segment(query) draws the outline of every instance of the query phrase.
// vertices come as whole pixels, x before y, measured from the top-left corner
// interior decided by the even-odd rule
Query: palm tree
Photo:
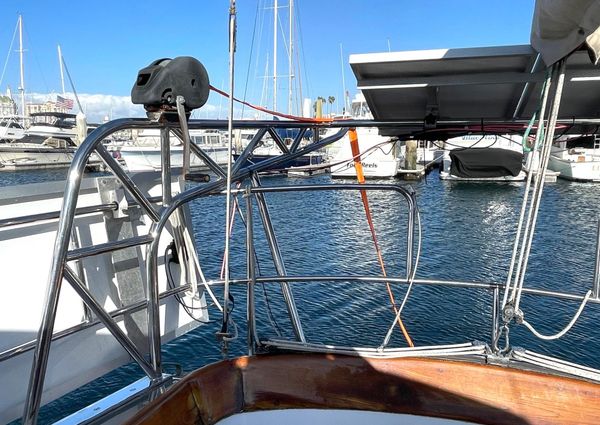
[[[328,102],[330,106],[329,107],[329,116],[331,113],[331,107],[335,101],[335,97],[333,96],[328,96]]]

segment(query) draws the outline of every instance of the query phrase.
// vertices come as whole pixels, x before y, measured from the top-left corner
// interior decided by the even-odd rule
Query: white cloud
[[[120,96],[101,94],[96,94],[78,93],[79,100],[89,123],[102,123],[106,118],[111,119],[130,117],[146,117],[144,109],[141,105],[136,105],[132,104],[130,96]],[[219,109],[221,109],[221,113],[220,118],[226,119],[226,107],[221,108],[211,104],[207,104],[193,113],[193,118],[204,119],[208,118],[212,119],[219,118]],[[43,103],[47,101],[55,101],[57,93],[51,93],[47,94],[41,93],[27,93],[27,102],[34,103]],[[74,94],[67,92],[66,97],[70,99],[75,99]],[[73,112],[78,112],[77,102],[75,101]]]

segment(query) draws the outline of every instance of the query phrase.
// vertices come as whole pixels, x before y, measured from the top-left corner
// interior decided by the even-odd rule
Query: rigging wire
[[[8,63],[13,47],[17,32],[18,32],[19,22],[17,22],[9,48],[4,65],[2,73],[0,76],[0,85],[1,87],[4,78]]]
[[[265,300],[265,304],[267,311],[267,316],[271,325],[278,337],[282,337],[282,333],[281,329],[274,316],[271,306],[265,283],[260,281],[260,285],[262,289]],[[256,263],[257,273],[258,276],[262,276],[262,274],[258,255],[255,248],[253,246],[253,256]],[[241,209],[239,202],[236,202],[237,213],[239,214],[240,220],[245,228],[247,228],[247,221],[244,219],[244,215]]]
[[[35,50],[32,50],[34,60],[39,70],[42,81],[46,89],[46,92],[50,92],[49,86],[45,78],[39,59],[37,55],[35,55]],[[26,26],[23,26],[23,31],[27,40],[28,41],[30,46],[33,46],[31,39]]]
[[[299,42],[300,48],[295,50],[301,50],[302,60],[304,70],[305,82],[307,93],[311,93],[310,82],[308,76],[307,68],[307,64],[304,47],[304,41],[301,22],[301,8],[298,6],[299,0],[296,0],[297,9],[296,10],[296,17],[298,25],[297,26],[298,31],[297,32],[300,36],[300,44]]]
[[[246,98],[247,93],[248,85],[250,74],[250,69],[252,61],[257,24],[259,12],[259,2],[257,2],[257,6],[256,10],[254,23],[251,41],[250,52],[248,60],[248,65],[246,75],[246,79],[245,83],[244,88],[243,100],[246,101],[247,97]],[[242,104],[241,115],[242,120],[244,116],[244,111],[245,105]]]

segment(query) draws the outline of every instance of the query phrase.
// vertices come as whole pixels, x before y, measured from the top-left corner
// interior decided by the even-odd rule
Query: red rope
[[[332,122],[335,119],[329,118],[315,118],[301,117],[282,113],[270,110],[261,106],[257,106],[233,97],[233,100],[244,105],[259,111],[267,113],[276,116],[301,122],[320,123]],[[210,85],[210,89],[223,96],[229,98],[229,94],[225,92]]]

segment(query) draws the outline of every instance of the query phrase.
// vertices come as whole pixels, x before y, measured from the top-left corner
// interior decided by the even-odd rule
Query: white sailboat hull
[[[2,261],[3,282],[0,299],[0,423],[6,423],[21,416],[33,359],[32,343],[37,337],[43,309],[57,226],[56,219],[16,225],[0,224],[0,254]],[[69,284],[63,280],[54,332],[55,337],[59,331],[64,335],[53,341],[41,403],[46,403],[132,360],[129,355],[103,325],[88,322],[95,319]],[[70,263],[73,271],[79,275],[77,263],[81,262],[83,273],[82,279],[95,299],[109,312],[144,300],[144,277],[138,273],[145,261],[146,249],[142,246],[107,254],[93,256]],[[3,219],[60,210],[64,188],[64,181],[4,188],[0,200],[0,223]],[[142,220],[143,216],[120,217],[116,214],[100,212],[81,216],[74,221],[74,230],[80,247],[103,243],[118,237],[123,238],[146,234],[151,220]],[[165,342],[193,329],[199,324],[188,315],[172,296],[160,302],[161,333]],[[83,193],[79,198],[78,207],[104,204],[119,192],[113,178],[85,179],[82,184]],[[147,353],[147,314],[145,308],[115,317],[117,324],[127,334],[142,353]],[[154,178],[142,181],[141,175],[136,184],[153,196],[161,193],[161,186],[154,183]],[[168,289],[164,260],[159,267],[159,291]],[[160,249],[163,253],[171,239],[170,235],[165,234]],[[174,278],[179,283],[179,266],[172,266]],[[206,305],[201,293],[195,300],[196,305]],[[198,310],[199,319],[206,320],[206,310]],[[185,296],[186,303],[194,302],[191,297]],[[179,190],[179,185],[173,185],[173,191]]]
[[[585,155],[569,155],[561,157],[554,155],[550,155],[548,168],[552,170],[560,173],[560,177],[565,179],[577,181],[583,181],[600,182],[600,157],[596,157]]]
[[[120,156],[124,161],[129,172],[151,171],[156,171],[161,169],[161,153],[160,148],[154,147],[128,146],[124,146],[118,150]],[[212,147],[203,149],[213,161],[220,165],[227,163],[227,147]],[[171,147],[171,167],[182,167],[183,163],[183,147]],[[193,154],[190,154],[190,166],[196,169],[208,169],[202,160]]]
[[[376,129],[358,129],[358,143],[361,156],[361,162],[365,178],[388,178],[395,177],[398,173],[401,165],[401,161],[397,154],[394,145],[390,143],[388,138],[379,135]],[[348,135],[347,135],[335,144],[334,149],[335,154],[331,161],[331,175],[334,177],[356,177],[353,155]]]

